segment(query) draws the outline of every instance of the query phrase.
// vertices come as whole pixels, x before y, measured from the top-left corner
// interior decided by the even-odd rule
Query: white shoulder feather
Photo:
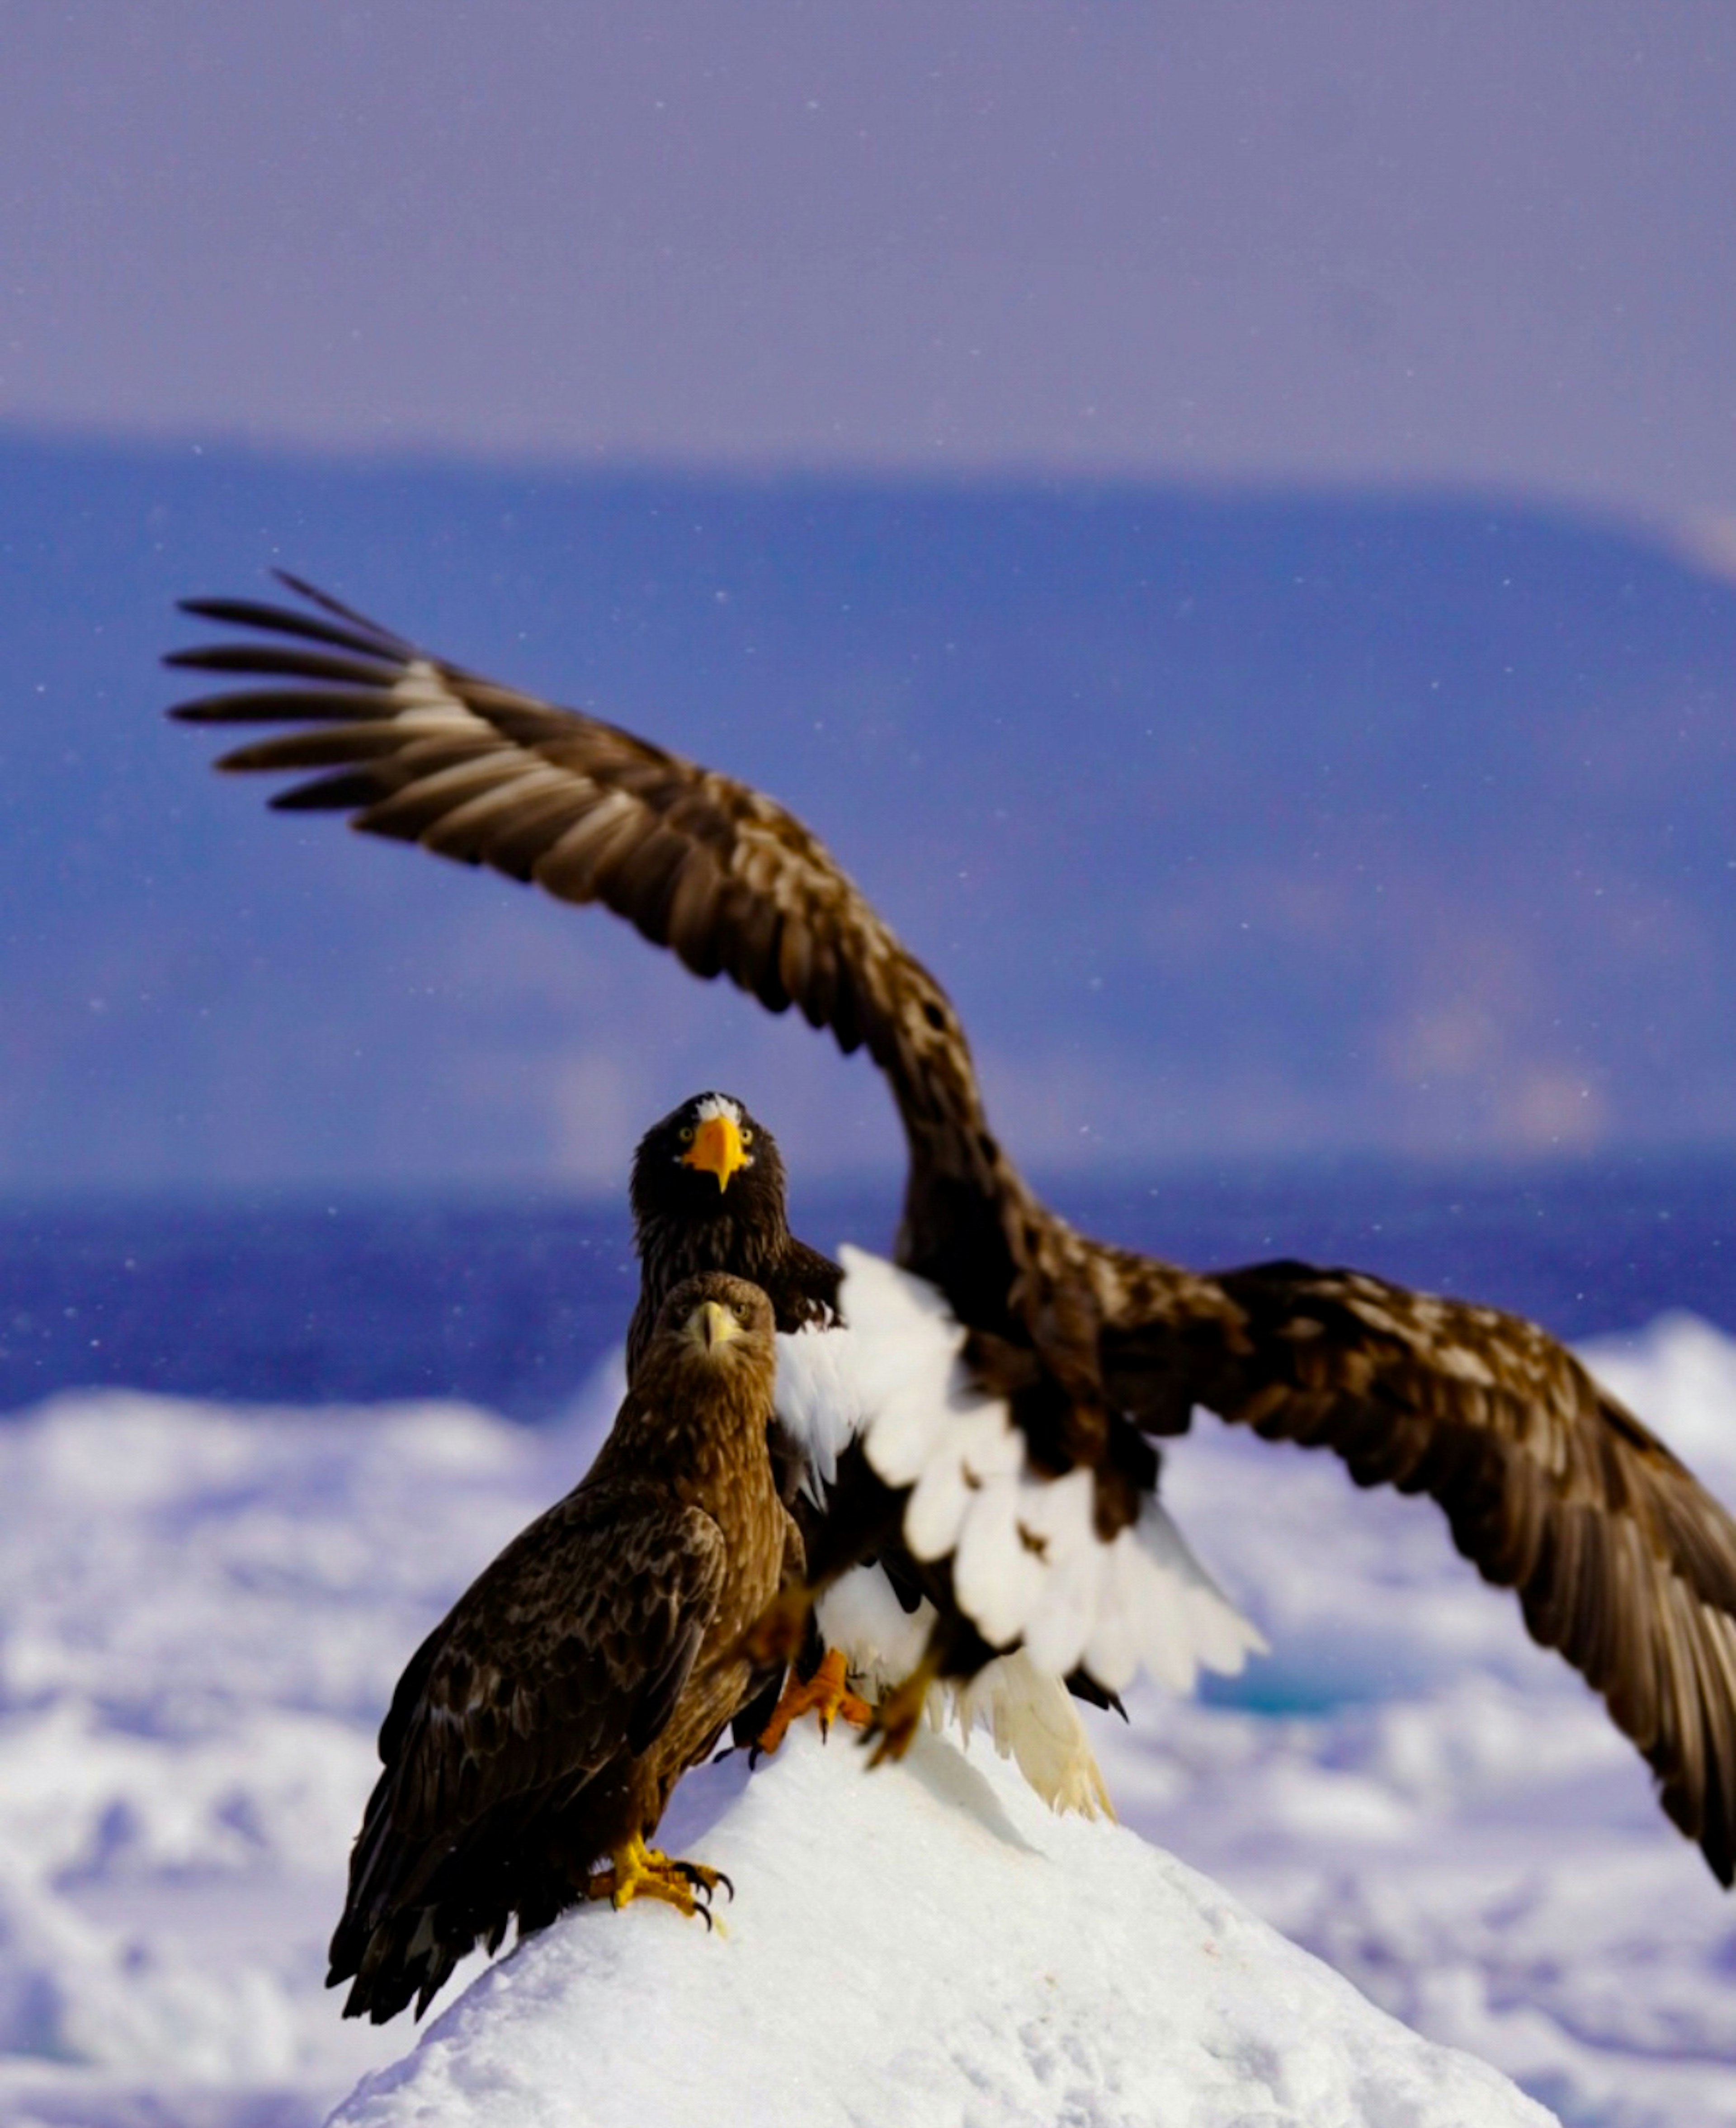
[[[1200,1667],[1234,1674],[1265,1641],[1215,1586],[1155,1495],[1147,1495],[1136,1522],[1106,1543],[1095,1529],[1091,1475],[1081,1469],[1054,1480],[1034,1472],[1006,1404],[973,1387],[960,1356],[964,1336],[933,1287],[879,1258],[847,1247],[842,1305],[851,1329],[851,1364],[856,1414],[870,1465],[887,1484],[911,1488],[903,1535],[913,1556],[927,1561],[950,1556],[958,1603],[995,1648],[1023,1644],[1036,1668],[1060,1678],[1079,1665],[1110,1691],[1122,1691],[1141,1667],[1174,1690],[1191,1689]]]
[[[801,1450],[807,1464],[799,1489],[818,1506],[823,1506],[826,1492],[835,1479],[838,1456],[859,1430],[863,1409],[852,1365],[852,1332],[840,1324],[828,1327],[809,1326],[794,1332],[778,1333],[775,1409],[780,1426]]]

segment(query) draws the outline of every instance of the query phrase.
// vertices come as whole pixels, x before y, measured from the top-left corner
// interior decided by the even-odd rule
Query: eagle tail
[[[477,1932],[465,1927],[454,1937],[439,1904],[395,1910],[358,1943],[358,1931],[340,1928],[333,1942],[327,1987],[353,1981],[341,2014],[346,2018],[367,2016],[376,2024],[386,2023],[414,2002],[418,2021],[464,1955],[474,1946]]]
[[[1039,1668],[1021,1648],[996,1659],[970,1679],[950,1689],[951,1710],[965,1738],[979,1723],[989,1730],[999,1755],[1013,1760],[1030,1786],[1057,1813],[1114,1820],[1116,1813],[1084,1727],[1064,1681]]]
[[[330,1943],[326,1987],[353,1982],[342,2014],[384,2024],[415,2001],[417,2019],[457,1965],[485,1935],[497,1943],[512,1915],[511,1898],[466,1841],[449,1850],[407,1836],[394,1822],[395,1776],[388,1769],[377,1784],[353,1852],[348,1898]]]

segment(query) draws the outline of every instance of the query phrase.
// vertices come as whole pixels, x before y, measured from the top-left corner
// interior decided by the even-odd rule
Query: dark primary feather
[[[1666,1812],[1701,1848],[1723,1883],[1736,1876],[1736,1527],[1677,1458],[1554,1340],[1530,1322],[1481,1306],[1411,1292],[1364,1274],[1282,1261],[1221,1275],[1216,1284],[1236,1311],[1197,1337],[1177,1377],[1172,1325],[1155,1313],[1145,1265],[1126,1257],[1127,1321],[1103,1335],[1104,1362],[1112,1390],[1135,1412],[1149,1399],[1173,1421],[1179,1392],[1269,1437],[1334,1450],[1358,1483],[1429,1494],[1445,1509],[1457,1546],[1492,1583],[1516,1589],[1531,1635],[1563,1654],[1605,1697],[1615,1720],[1653,1765]]]
[[[235,771],[323,772],[278,795],[275,805],[349,811],[355,826],[538,884],[562,900],[605,904],[704,977],[724,974],[775,1012],[794,1005],[848,1052],[865,1043],[887,1075],[918,1158],[907,1212],[915,1268],[932,1254],[943,1274],[960,1222],[972,1228],[970,1320],[1002,1315],[1023,1255],[1022,1214],[1040,1210],[988,1132],[967,1043],[950,1000],[875,913],[818,840],[772,799],[588,715],[553,707],[428,655],[291,578],[329,619],[244,601],[188,601],[184,609],[199,617],[266,633],[266,642],[179,651],[169,663],[285,683],[193,699],[172,713],[186,722],[292,724],[301,729],[232,751],[219,765]],[[320,652],[297,652],[284,638],[320,644]],[[328,648],[358,660],[334,670]]]
[[[721,1276],[690,1281],[669,1297],[637,1380],[591,1471],[574,1490],[522,1532],[475,1581],[410,1659],[380,1733],[381,1773],[353,1852],[347,1903],[332,1942],[329,1984],[353,1981],[344,2012],[386,2021],[415,1999],[419,2012],[476,1942],[496,1949],[513,1919],[528,1934],[581,1896],[591,1867],[627,1837],[654,1830],[671,1787],[763,1682],[731,1651],[799,1558],[799,1542],[776,1493],[766,1439],[775,1366],[770,1306],[755,1287]],[[698,1350],[682,1327],[706,1299],[731,1309],[747,1334],[714,1353]]]
[[[949,1001],[807,829],[767,796],[586,715],[555,708],[429,656],[291,579],[317,611],[212,600],[187,610],[258,634],[170,662],[275,683],[192,701],[175,713],[191,720],[296,726],[225,757],[224,767],[315,775],[275,802],[349,810],[356,826],[532,881],[565,900],[602,902],[704,976],[723,973],[776,1011],[794,1002],[847,1051],[865,1043],[889,1078],[911,1149],[899,1261],[937,1284],[972,1336],[970,1354],[986,1385],[1006,1394],[1042,1468],[1090,1467],[1105,1536],[1130,1520],[1156,1470],[1148,1437],[1183,1432],[1196,1402],[1263,1432],[1334,1449],[1360,1480],[1425,1491],[1442,1503],[1459,1545],[1489,1579],[1516,1588],[1530,1629],[1584,1671],[1657,1771],[1663,1805],[1728,1883],[1736,1866],[1736,1526],[1678,1462],[1538,1328],[1496,1312],[1426,1299],[1354,1274],[1276,1264],[1208,1278],[1079,1237],[1033,1196],[989,1132],[965,1035]]]

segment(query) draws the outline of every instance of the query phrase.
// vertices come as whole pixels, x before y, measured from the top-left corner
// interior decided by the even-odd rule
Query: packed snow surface
[[[313,2128],[367,2071],[387,2073],[416,2043],[412,2026],[343,2024],[320,1980],[349,1845],[373,1774],[373,1734],[401,1665],[453,1594],[585,1466],[619,1394],[603,1380],[561,1430],[535,1434],[460,1406],[266,1414],[116,1394],[64,1397],[0,1432],[0,2121],[111,2128]],[[1203,1703],[1141,1695],[1128,1726],[1095,1720],[1093,1736],[1125,1823],[1221,1885],[1421,2033],[1496,2063],[1568,2122],[1604,2128],[1731,2128],[1736,2122],[1736,1907],[1655,1807],[1646,1769],[1571,1670],[1527,1641],[1513,1599],[1477,1582],[1427,1503],[1354,1492],[1330,1460],[1241,1439],[1205,1420],[1165,1457],[1165,1499],[1207,1567],[1268,1636],[1274,1652]],[[730,1766],[686,1784],[676,1812],[724,1812],[689,1844],[740,1875],[723,1944],[660,1912],[582,1914],[496,1969],[480,1996],[462,1999],[467,1966],[435,2007],[440,2048],[486,2028],[615,1959],[720,1987],[765,1949],[772,1912],[809,1929],[768,1814],[823,1778],[835,1851],[824,1883],[834,1926],[810,1945],[800,2031],[822,2088],[832,2026],[849,2028],[863,1973],[961,2020],[960,1942],[1027,1956],[1049,1902],[996,1897],[983,1916],[942,1898],[942,1823],[1008,1882],[1070,1881],[1078,1856],[1117,1856],[1114,1877],[1142,1875],[1220,1951],[1258,1940],[1228,1898],[1122,1833],[1033,1819],[979,1736],[968,1756],[852,1784],[847,1739],[818,1754],[798,1737],[793,1756],[738,1793]],[[1588,1356],[1725,1499],[1736,1498],[1736,1345],[1682,1318]],[[989,2073],[1058,2093],[1053,2120],[1087,2073],[1033,2012]],[[1330,2035],[1303,2030],[1235,2114],[1146,2113],[1145,2119],[1283,2121],[1280,2077],[1310,2090]],[[1124,1937],[1103,2016],[1178,2017],[1181,1950],[1169,1938],[1161,1988],[1143,1991]],[[852,1930],[858,1886],[868,1915],[898,1870],[906,1934],[889,1979]],[[646,1999],[656,2037],[615,2035],[688,2074],[682,2021]],[[1058,1931],[1044,1969],[1078,1975],[1093,1938],[1077,1926]]]
[[[870,1774],[860,1751],[824,1746],[809,1731],[747,1784],[713,1767],[694,1778],[671,1840],[728,1871],[741,1889],[714,1937],[666,1909],[575,1913],[478,1983],[402,2064],[368,2080],[334,2118],[339,2128],[740,2128],[740,2123],[1003,2128],[1145,2128],[1162,2121],[1198,2128],[1547,2128],[1551,2116],[1486,2065],[1420,2040],[1206,1879],[1120,1826],[1055,1816],[990,1753],[975,1763],[932,1733],[921,1736],[904,1767]],[[704,1827],[703,1804],[726,1788],[738,1791],[721,1818]]]

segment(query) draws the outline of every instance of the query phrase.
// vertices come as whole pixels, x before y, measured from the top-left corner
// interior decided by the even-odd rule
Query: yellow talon
[[[643,1897],[670,1904],[685,1917],[699,1916],[709,1929],[714,1923],[708,1907],[715,1889],[721,1884],[733,1899],[733,1887],[727,1875],[704,1864],[671,1859],[661,1850],[647,1848],[637,1833],[624,1845],[612,1850],[610,1867],[590,1877],[584,1896],[590,1900],[608,1899],[617,1910]]]
[[[812,1678],[803,1681],[791,1670],[777,1706],[754,1747],[756,1755],[776,1751],[792,1722],[809,1712],[817,1712],[823,1736],[828,1735],[832,1720],[840,1715],[854,1727],[866,1727],[874,1718],[874,1710],[867,1703],[848,1689],[846,1662],[841,1650],[828,1650]]]

